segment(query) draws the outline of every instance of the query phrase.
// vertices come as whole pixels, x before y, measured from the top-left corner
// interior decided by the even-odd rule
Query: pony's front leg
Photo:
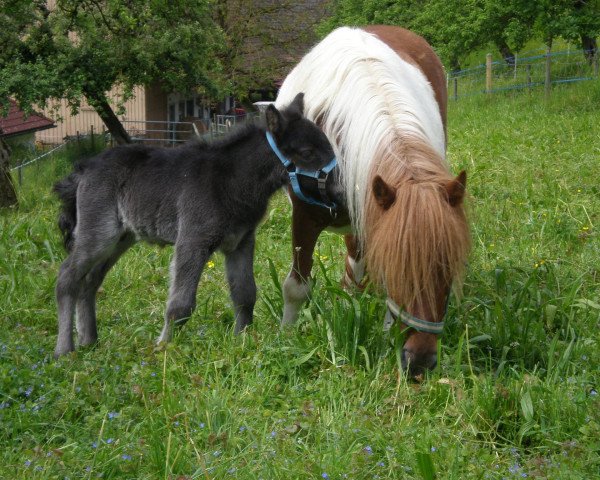
[[[283,285],[284,308],[283,312],[282,327],[290,326],[295,324],[302,306],[309,297],[311,286],[310,274],[312,269],[314,249],[319,236],[326,226],[323,222],[315,219],[315,207],[306,206],[296,201],[293,206],[292,227],[293,265]],[[317,219],[320,212],[317,209]]]
[[[205,247],[194,242],[176,243],[175,252],[170,266],[171,280],[163,329],[156,343],[170,342],[174,324],[180,326],[187,322],[196,306],[196,294],[201,274],[206,263],[215,249]]]
[[[342,282],[342,286],[347,289],[359,288],[359,290],[363,290],[365,286],[365,261],[358,246],[358,242],[355,236],[351,234],[348,234],[344,236],[347,252],[345,263],[345,273]]]
[[[225,252],[226,256],[225,263],[231,298],[234,305],[236,322],[234,332],[236,335],[242,332],[246,327],[252,323],[254,306],[256,301],[256,287],[253,269],[253,263],[255,240],[255,231],[253,230],[246,235],[237,246],[236,249],[230,252]]]

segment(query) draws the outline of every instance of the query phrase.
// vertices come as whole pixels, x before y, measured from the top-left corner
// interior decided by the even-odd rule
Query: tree
[[[275,80],[285,78],[286,74],[316,40],[315,27],[321,20],[325,11],[324,2],[305,0],[255,0],[251,2],[244,0],[215,0],[214,5],[215,20],[224,33],[226,47],[221,57],[221,63],[226,66],[224,73],[233,94],[239,99],[246,100],[253,90],[271,90]]]
[[[10,149],[1,137],[0,139],[0,208],[9,207],[17,204],[17,198],[16,194],[10,173],[10,164],[9,160],[10,156]]]
[[[573,42],[580,41],[590,62],[597,50],[596,38],[600,33],[600,0],[389,0],[385,1],[371,0],[336,0],[333,4],[333,15],[322,23],[321,32],[326,33],[337,26],[346,24],[361,25],[372,23],[383,23],[402,26],[422,35],[431,43],[447,66],[452,70],[460,68],[460,63],[471,53],[493,43],[508,63],[514,62],[514,51],[521,49],[529,39],[537,37],[550,46],[554,38],[560,37]]]
[[[213,20],[210,0],[174,0],[169,2],[100,0],[58,0],[52,10],[47,9],[45,0],[1,0],[0,5],[0,37],[3,47],[0,51],[0,101],[6,109],[9,96],[16,100],[24,111],[31,111],[34,105],[39,107],[46,106],[49,99],[65,98],[75,114],[84,100],[94,108],[118,143],[128,143],[130,139],[117,116],[126,100],[131,97],[135,85],[147,85],[158,80],[168,91],[184,91],[201,90],[210,95],[217,95],[225,86],[218,56],[223,46],[223,33]],[[120,98],[116,105],[111,105],[107,93],[115,87],[120,88]]]

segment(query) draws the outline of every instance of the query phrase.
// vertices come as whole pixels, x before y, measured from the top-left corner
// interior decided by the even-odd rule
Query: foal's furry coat
[[[160,149],[137,145],[113,148],[77,167],[73,173],[54,187],[63,203],[59,224],[69,256],[61,266],[56,286],[59,326],[55,357],[74,350],[72,327],[74,313],[80,345],[86,345],[97,341],[95,309],[96,293],[106,274],[122,254],[138,240],[161,244],[175,244],[175,252],[171,265],[171,281],[164,326],[158,341],[169,341],[173,323],[182,324],[190,317],[195,306],[196,291],[204,265],[216,249],[225,253],[227,276],[236,315],[236,334],[251,323],[256,294],[253,272],[253,257],[256,226],[264,214],[271,194],[288,182],[287,172],[266,141],[264,128],[248,125],[224,139],[213,143],[191,143],[175,149]],[[280,112],[272,106],[267,110],[267,126],[279,148],[291,161],[304,168],[317,169],[328,163],[334,154],[324,134],[303,116],[303,97],[300,93],[289,107]]]

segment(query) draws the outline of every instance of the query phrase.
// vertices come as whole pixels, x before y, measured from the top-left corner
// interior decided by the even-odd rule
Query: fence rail
[[[599,69],[599,56],[598,51],[592,52],[581,50],[574,50],[555,52],[547,50],[545,53],[527,56],[515,56],[506,61],[492,61],[491,53],[487,55],[485,64],[478,65],[474,67],[449,73],[447,77],[450,98],[457,100],[463,97],[481,94],[490,94],[504,91],[530,89],[544,85],[546,95],[550,95],[551,85],[589,80],[598,77]]]

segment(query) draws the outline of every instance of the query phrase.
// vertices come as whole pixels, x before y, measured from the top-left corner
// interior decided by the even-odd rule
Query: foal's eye
[[[299,152],[301,156],[305,158],[309,157],[313,155],[313,150],[314,149],[306,147],[308,148],[301,148]]]

